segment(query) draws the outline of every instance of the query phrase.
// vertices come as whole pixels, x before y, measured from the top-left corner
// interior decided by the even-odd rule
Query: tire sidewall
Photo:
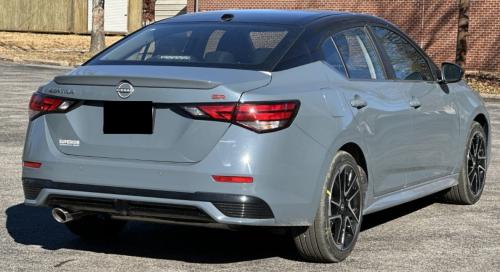
[[[344,260],[351,252],[354,248],[359,235],[362,222],[362,212],[360,215],[360,221],[357,227],[353,241],[350,246],[342,250],[337,247],[333,240],[332,233],[328,223],[329,196],[327,192],[332,186],[336,175],[343,165],[350,165],[354,170],[357,176],[361,192],[361,212],[363,210],[364,198],[363,183],[365,178],[364,170],[361,174],[361,169],[357,164],[354,158],[348,153],[343,151],[339,151],[334,158],[331,165],[323,187],[320,205],[316,219],[323,229],[322,231],[318,230],[323,236],[324,245],[329,253],[331,259],[339,261]]]
[[[489,161],[487,150],[487,139],[484,130],[480,124],[476,122],[473,122],[467,139],[465,151],[462,164],[462,167],[459,178],[459,182],[460,190],[464,192],[464,196],[466,197],[466,202],[473,204],[477,202],[480,198],[484,190],[485,184],[479,193],[475,197],[471,190],[469,184],[467,169],[468,159],[467,157],[473,137],[476,133],[480,133],[483,138],[485,142],[486,154],[486,164],[485,177],[487,173],[488,160]]]

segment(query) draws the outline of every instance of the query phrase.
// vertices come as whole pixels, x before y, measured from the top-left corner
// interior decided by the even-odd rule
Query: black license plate
[[[152,102],[104,102],[103,134],[153,134],[154,110]]]

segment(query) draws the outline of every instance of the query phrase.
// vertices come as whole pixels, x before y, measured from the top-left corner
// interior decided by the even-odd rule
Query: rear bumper
[[[201,210],[217,223],[227,224],[266,226],[309,226],[314,218],[319,204],[317,193],[321,188],[324,177],[323,161],[327,155],[327,150],[294,125],[284,130],[266,134],[258,134],[236,126],[231,126],[213,149],[202,161],[195,163],[175,163],[65,155],[58,150],[42,116],[31,122],[28,130],[23,157],[24,161],[39,162],[43,165],[39,168],[24,167],[22,175],[25,184],[29,180],[43,180],[43,182],[32,182],[33,186],[41,186],[36,196],[26,197],[26,204],[38,206],[49,206],[48,198],[54,195],[92,199],[117,200],[166,205],[180,205],[194,207]],[[241,202],[235,201],[227,201],[220,203],[216,199],[204,198],[208,195],[227,198],[236,196],[245,199],[260,199],[269,209],[273,217],[248,216],[250,206],[245,206],[245,216],[236,215],[242,212]],[[243,184],[216,182],[212,179],[212,175],[253,176],[253,183]],[[234,214],[228,213],[234,209]]]
[[[197,192],[193,193],[187,193],[141,189],[54,182],[49,180],[33,179],[23,179],[23,188],[27,204],[40,205],[54,207],[61,207],[76,211],[101,212],[109,213],[114,215],[163,219],[184,222],[196,222],[237,224],[252,223],[274,223],[274,216],[268,204],[256,197],[241,195],[210,193]]]

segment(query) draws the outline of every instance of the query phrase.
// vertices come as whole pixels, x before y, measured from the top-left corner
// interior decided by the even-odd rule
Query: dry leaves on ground
[[[27,33],[15,32],[0,32],[0,57],[11,59],[17,59],[27,61],[52,61],[71,66],[78,65],[87,60],[92,56],[88,51],[90,44],[90,35],[54,34]],[[106,36],[106,45],[108,46],[122,38],[122,36]]]

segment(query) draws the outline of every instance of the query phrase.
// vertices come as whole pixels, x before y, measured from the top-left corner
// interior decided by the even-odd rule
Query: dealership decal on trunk
[[[80,141],[78,140],[59,139],[59,144],[60,146],[64,146],[79,147],[80,145]]]

